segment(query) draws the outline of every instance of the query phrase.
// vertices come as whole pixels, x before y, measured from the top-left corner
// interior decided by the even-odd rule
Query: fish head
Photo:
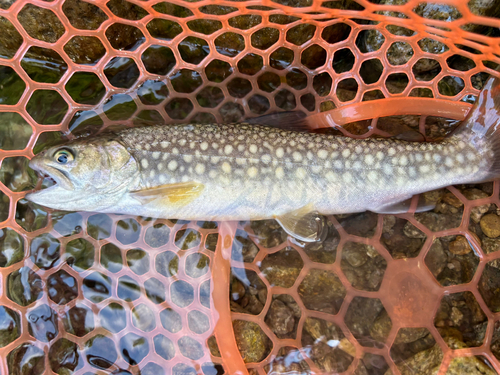
[[[54,209],[69,211],[103,211],[107,208],[117,204],[121,198],[137,180],[139,168],[137,162],[124,145],[119,142],[114,136],[78,140],[62,145],[55,146],[47,149],[38,154],[30,161],[29,166],[41,175],[46,176],[54,180],[55,184],[45,189],[29,193],[25,198],[35,203]]]

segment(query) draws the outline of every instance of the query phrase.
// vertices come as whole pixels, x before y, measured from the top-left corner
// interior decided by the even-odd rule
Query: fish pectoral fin
[[[380,214],[398,214],[407,213],[411,205],[412,198],[411,198],[393,203],[380,207],[372,211]],[[435,208],[435,204],[423,203],[419,201],[415,212],[423,212],[431,210]]]
[[[287,234],[303,242],[315,242],[320,241],[326,226],[326,222],[318,212],[313,210],[313,205],[311,204],[299,209],[283,215],[275,216],[275,220],[280,224]]]
[[[184,183],[168,184],[159,186],[154,188],[131,192],[131,196],[139,201],[143,204],[146,204],[154,202],[160,204],[179,205],[181,206],[186,205],[201,195],[204,188],[203,183],[193,182],[186,182]]]

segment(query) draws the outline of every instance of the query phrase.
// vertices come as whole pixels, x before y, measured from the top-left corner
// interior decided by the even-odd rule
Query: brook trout
[[[191,220],[254,220],[275,218],[289,234],[303,241],[317,241],[321,230],[319,215],[361,212],[367,210],[380,213],[406,212],[407,207],[402,203],[416,194],[454,184],[480,182],[500,176],[500,133],[498,129],[500,101],[498,79],[490,79],[467,118],[455,134],[440,142],[422,143],[388,139],[355,139],[246,124],[206,125],[191,124],[133,128],[109,134],[77,140],[45,150],[31,160],[30,167],[44,175],[49,175],[56,183],[53,187],[27,194],[28,200],[54,209],[128,214],[159,218],[173,218]]]

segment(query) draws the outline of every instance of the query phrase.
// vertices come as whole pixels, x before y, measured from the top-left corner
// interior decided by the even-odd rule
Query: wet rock
[[[362,213],[350,215],[344,218],[337,216],[336,217],[340,224],[344,229],[347,233],[363,237],[372,237],[375,231],[378,221],[378,215],[374,213],[368,211]]]
[[[298,349],[291,347],[281,347],[276,357],[269,365],[264,368],[266,374],[280,375],[281,374],[285,375],[288,374],[310,374],[310,370],[308,365],[305,361],[303,357],[300,353]],[[249,372],[249,374],[254,375]]]
[[[463,255],[467,254],[472,251],[472,249],[467,239],[463,236],[457,236],[456,240],[452,242],[449,244],[449,248],[450,252],[456,255]]]
[[[267,248],[271,248],[279,245],[286,241],[287,237],[287,234],[275,220],[264,220],[260,221],[252,221],[250,225],[257,238],[260,245]]]
[[[382,281],[387,264],[386,260],[377,252],[373,246],[352,242],[347,242],[344,246],[342,254],[341,268],[350,283],[357,289],[372,291],[378,290]]]
[[[428,228],[433,232],[437,232],[449,229],[458,227],[461,222],[461,216],[455,215],[448,215],[432,212],[424,212],[415,214],[415,219]]]
[[[486,215],[481,218],[480,223],[481,228],[484,234],[490,238],[496,238],[500,236],[500,217],[495,214],[491,213]]]
[[[284,338],[293,331],[295,324],[295,319],[291,310],[281,301],[276,299],[272,302],[268,312],[265,320],[268,325],[275,334],[280,338]]]
[[[425,263],[434,276],[437,278],[438,276],[443,270],[446,267],[448,258],[443,248],[441,241],[437,238],[433,243],[425,259]]]
[[[18,313],[5,306],[0,306],[0,348],[2,348],[9,344],[15,340],[20,337],[21,331],[21,326],[20,317]]]
[[[302,335],[302,345],[306,347],[310,348],[310,357],[319,367],[329,373],[336,373],[345,371],[352,362],[355,354],[355,347],[347,340],[339,327],[333,323],[321,319],[313,318],[307,318],[304,324]],[[335,343],[335,345],[330,346],[330,343]]]
[[[414,226],[411,222],[407,222],[404,227],[404,233],[408,238],[423,239],[427,237],[421,230]]]
[[[479,223],[483,215],[488,212],[492,204],[485,204],[480,206],[476,206],[471,209],[471,218],[475,223]],[[469,189],[462,192],[465,197],[469,200],[473,200],[485,198],[489,196],[488,194],[481,190],[477,189]]]
[[[312,269],[304,279],[298,288],[298,293],[304,304],[307,309],[334,314],[338,313],[341,305],[346,294],[346,290],[338,277],[333,272],[322,270]]]
[[[476,347],[481,345],[483,341],[486,328],[487,318],[475,298],[471,292],[463,292],[461,293],[456,293],[444,296],[442,300],[434,320],[434,323],[443,337],[453,337],[461,340],[469,347]]]
[[[481,243],[483,251],[487,254],[500,250],[500,239],[494,239],[486,237],[481,241]]]
[[[420,199],[423,199],[425,204],[435,204],[440,200],[441,200],[446,191],[445,189],[438,189],[421,194]]]
[[[498,373],[490,367],[478,357],[474,356],[468,356],[466,357],[455,357],[451,362],[447,370],[447,375],[459,375],[463,374],[474,375],[495,375]]]
[[[237,230],[235,238],[233,242],[232,251],[232,259],[238,261],[248,262],[252,262],[259,251],[259,249],[246,232],[241,230]]]
[[[381,240],[382,244],[386,247],[394,259],[400,259],[416,257],[422,248],[426,238],[426,235],[412,224],[406,220],[392,216],[385,216]]]
[[[380,342],[384,342],[387,338],[392,327],[392,322],[386,310],[384,308],[377,317],[373,323],[372,327],[370,329],[370,334],[372,338]]]
[[[443,358],[443,353],[440,347],[436,343],[432,348],[422,351],[418,353],[412,357],[405,360],[402,364],[398,365],[398,368],[402,375],[412,375],[416,374],[423,375],[432,375],[437,374],[441,363]],[[389,369],[384,375],[391,375],[394,373]]]
[[[395,345],[402,344],[406,344],[414,342],[428,335],[429,333],[428,329],[426,328],[403,328],[398,331],[398,334],[394,342]]]
[[[312,261],[321,263],[330,264],[334,263],[336,259],[337,249],[338,245],[340,241],[340,236],[338,232],[330,221],[327,221],[327,226],[325,230],[327,231],[326,236],[324,241],[309,243],[305,244],[303,250],[306,254]]]
[[[453,194],[450,192],[448,191],[443,195],[442,200],[443,202],[456,208],[460,208],[463,207],[463,203]]]
[[[239,320],[233,321],[233,328],[237,345],[243,359],[246,363],[259,362],[267,356],[272,347],[272,343],[262,330],[258,324],[251,322]]]
[[[259,267],[263,274],[271,285],[280,286],[286,288],[291,287],[295,282],[304,264],[298,252],[290,248],[286,248],[275,253],[266,256]]]

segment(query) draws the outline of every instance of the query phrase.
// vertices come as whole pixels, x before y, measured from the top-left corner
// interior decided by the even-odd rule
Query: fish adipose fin
[[[195,199],[200,196],[204,188],[203,184],[195,182],[184,182],[186,183],[181,183],[162,185],[154,188],[131,192],[131,196],[139,201],[144,205],[150,203],[183,206],[191,202]]]
[[[489,170],[487,176],[481,181],[488,181],[500,177],[500,79],[495,77],[490,77],[480,94],[475,104],[460,127],[452,135],[461,139],[465,142],[473,145],[480,152],[483,159],[489,161]]]
[[[277,128],[290,131],[305,132],[311,132],[312,130],[307,121],[307,115],[302,112],[298,111],[288,111],[286,112],[280,112],[262,116],[246,120],[245,122],[249,124],[256,125],[260,125]]]
[[[322,217],[318,212],[313,210],[313,205],[310,204],[299,209],[283,215],[275,216],[275,220],[280,224],[287,234],[303,242],[316,242],[321,240],[326,226],[325,220]]]
[[[372,211],[380,214],[400,214],[407,213],[411,205],[412,199],[413,198],[409,198],[409,199],[386,205],[379,208]],[[422,204],[420,200],[415,211],[416,213],[423,212],[431,210],[435,208],[435,204]]]

